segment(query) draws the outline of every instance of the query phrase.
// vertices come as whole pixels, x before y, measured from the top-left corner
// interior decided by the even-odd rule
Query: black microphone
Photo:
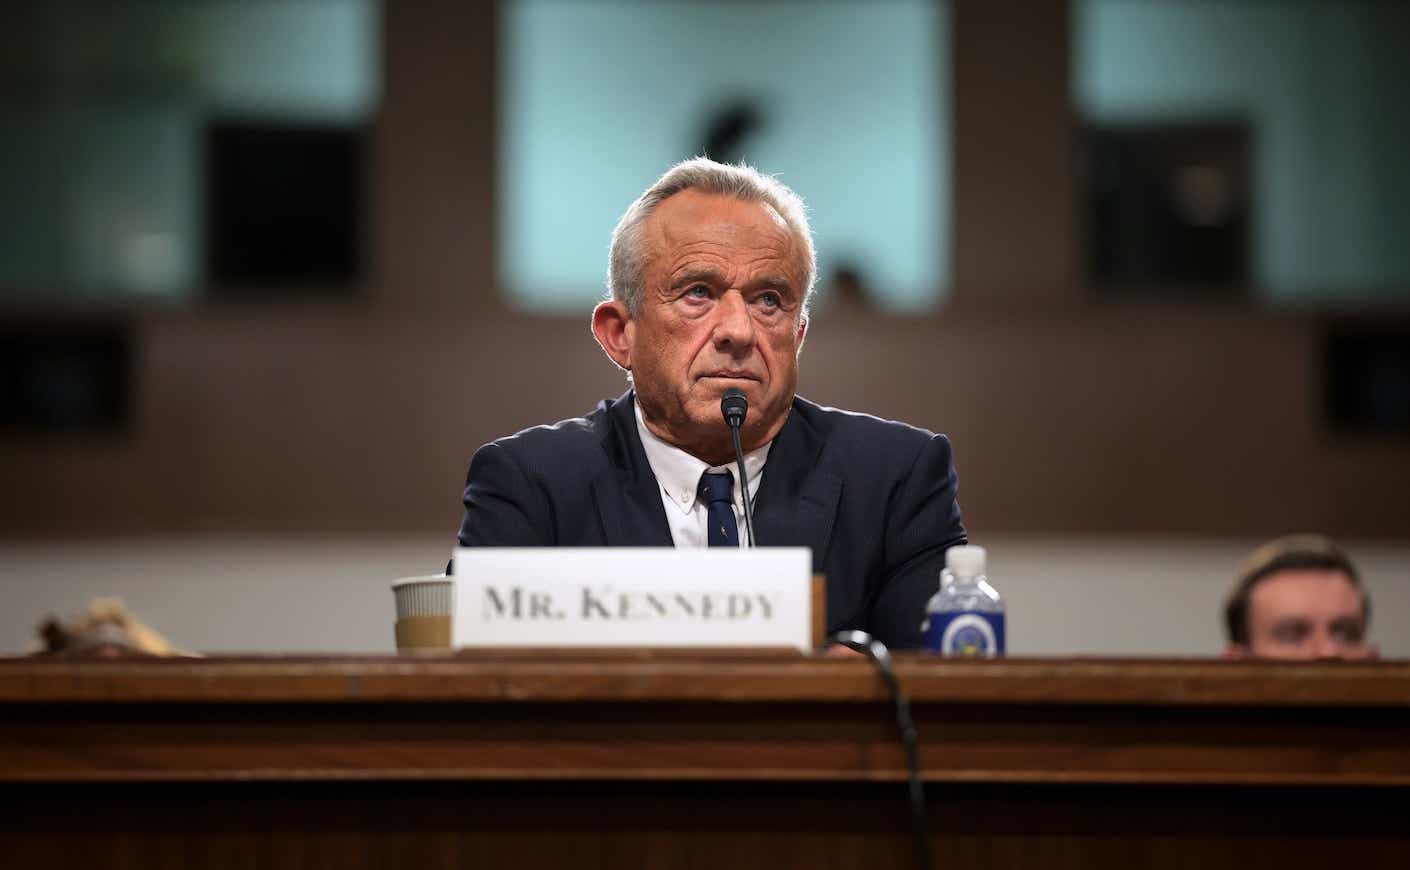
[[[753,547],[755,543],[752,521],[752,504],[746,471],[740,431],[748,411],[748,399],[740,388],[731,387],[724,391],[721,402],[721,412],[732,433],[743,498],[745,522],[748,540],[748,546]]]

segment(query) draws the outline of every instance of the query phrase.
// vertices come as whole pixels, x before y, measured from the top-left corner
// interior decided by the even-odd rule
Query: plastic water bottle
[[[945,657],[994,658],[1005,654],[1005,623],[1004,604],[998,592],[988,583],[986,575],[986,550],[979,546],[954,546],[946,551],[946,565],[940,576],[940,589],[928,602],[922,630],[924,647]]]

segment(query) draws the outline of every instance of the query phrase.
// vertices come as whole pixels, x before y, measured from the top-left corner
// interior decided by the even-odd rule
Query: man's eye
[[[776,308],[782,305],[782,301],[779,295],[775,292],[769,291],[760,295],[759,302],[766,307],[771,308]]]
[[[1310,633],[1310,626],[1303,622],[1284,622],[1276,625],[1271,633],[1275,641],[1280,643],[1291,644],[1301,643]]]
[[[702,299],[709,298],[710,294],[710,289],[705,285],[698,284],[692,286],[686,291],[686,295],[693,298]]]
[[[1331,632],[1341,643],[1350,644],[1359,644],[1363,642],[1364,634],[1363,626],[1353,621],[1336,621],[1331,628]]]

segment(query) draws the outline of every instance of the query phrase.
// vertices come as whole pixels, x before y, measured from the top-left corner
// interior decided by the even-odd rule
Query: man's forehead
[[[662,201],[648,218],[647,225],[650,234],[666,242],[678,241],[682,238],[705,230],[729,233],[748,228],[778,231],[792,245],[793,233],[787,222],[773,206],[763,201],[749,201],[726,195],[710,193],[689,189],[675,194]]]
[[[1259,581],[1250,592],[1250,602],[1254,612],[1271,616],[1282,615],[1293,611],[1304,612],[1310,615],[1336,611],[1358,611],[1362,608],[1363,595],[1344,572],[1332,570],[1290,570],[1277,572]]]

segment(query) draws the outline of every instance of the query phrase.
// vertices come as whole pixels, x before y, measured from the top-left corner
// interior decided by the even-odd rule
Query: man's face
[[[1357,659],[1376,657],[1376,648],[1365,642],[1365,618],[1362,595],[1343,572],[1332,570],[1290,570],[1276,573],[1256,583],[1251,592],[1249,603],[1249,653],[1257,657],[1291,659],[1340,658]]]
[[[797,359],[807,326],[801,315],[806,276],[803,248],[780,215],[768,205],[688,190],[667,198],[643,225],[649,260],[644,273],[642,308],[625,326],[628,364],[647,426],[661,438],[709,462],[725,461],[734,453],[719,405],[724,390],[737,386],[749,399],[749,412],[742,435],[747,450],[772,440],[786,420],[797,385]]]

